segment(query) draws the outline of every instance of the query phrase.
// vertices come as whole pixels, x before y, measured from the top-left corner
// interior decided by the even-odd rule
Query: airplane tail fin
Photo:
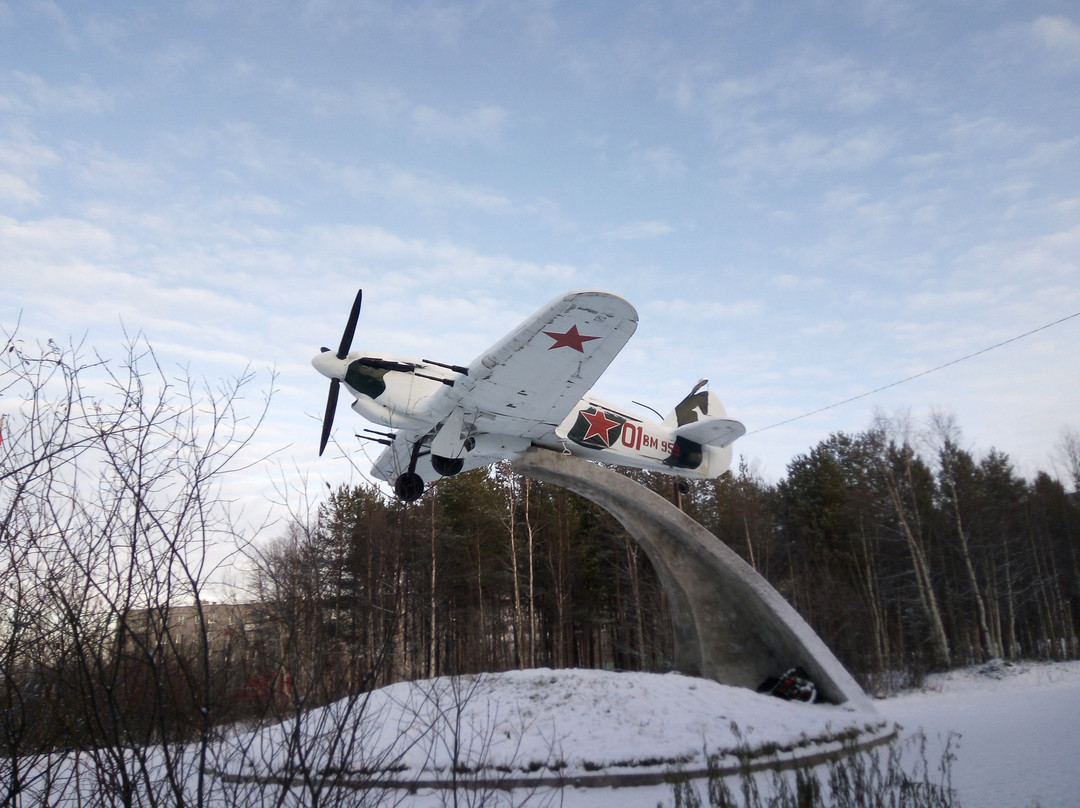
[[[689,395],[684,398],[667,417],[664,421],[664,425],[673,428],[681,427],[697,421],[706,416],[725,416],[726,412],[718,397],[710,391],[701,391],[708,383],[708,379],[702,379],[695,386]]]
[[[702,390],[709,380],[703,378],[665,419],[664,424],[674,429],[677,436],[703,445],[728,446],[745,433],[745,427],[741,422],[726,417],[726,412],[718,396],[711,392]]]

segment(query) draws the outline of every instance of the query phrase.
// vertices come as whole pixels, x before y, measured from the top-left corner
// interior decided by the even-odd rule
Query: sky
[[[917,428],[935,411],[950,414],[976,457],[994,448],[1009,454],[1019,473],[1054,472],[1063,429],[1080,430],[1080,6],[1056,0],[705,2],[419,2],[180,0],[167,3],[21,0],[0,5],[0,324],[27,344],[83,342],[108,356],[121,354],[125,334],[144,334],[165,367],[211,382],[255,371],[255,388],[276,387],[256,448],[274,457],[273,470],[253,473],[244,496],[361,480],[376,449],[351,437],[366,424],[341,404],[332,448],[316,457],[327,384],[309,364],[321,345],[337,346],[356,289],[365,300],[353,347],[465,364],[552,297],[575,288],[600,288],[625,296],[640,312],[638,331],[595,387],[601,398],[669,410],[703,377],[748,430],[735,452],[767,480],[781,479],[789,462],[835,432],[865,431],[878,413],[907,416]]]

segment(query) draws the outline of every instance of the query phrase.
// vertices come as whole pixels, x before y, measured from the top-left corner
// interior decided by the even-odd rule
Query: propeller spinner
[[[339,394],[340,380],[336,378],[331,378],[326,408],[323,419],[319,455],[322,455],[328,442],[333,423]],[[336,355],[339,360],[343,360],[348,355],[354,335],[362,302],[362,288],[356,295]],[[323,347],[322,352],[330,352],[329,348]]]

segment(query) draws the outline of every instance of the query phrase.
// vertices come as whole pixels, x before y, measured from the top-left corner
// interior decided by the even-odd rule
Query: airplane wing
[[[551,434],[594,384],[636,329],[637,313],[629,302],[608,292],[577,291],[556,298],[475,359],[428,413],[432,426],[400,429],[372,467],[374,475],[392,483],[411,467],[426,482],[438,477],[431,464],[431,447],[439,441],[440,425],[454,424],[450,444],[462,428],[471,436],[472,449],[461,456],[462,471],[491,464],[527,448],[536,440]]]
[[[634,307],[622,297],[603,291],[577,291],[555,298],[472,362],[467,376],[455,388],[465,413],[475,413],[475,426],[479,432],[518,435],[534,440],[552,432],[590,389],[635,331],[638,318]]]

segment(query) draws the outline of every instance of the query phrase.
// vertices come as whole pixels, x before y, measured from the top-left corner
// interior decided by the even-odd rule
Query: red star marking
[[[580,414],[589,422],[589,428],[581,441],[586,441],[593,436],[599,436],[606,445],[610,446],[609,431],[613,428],[619,426],[618,422],[609,419],[603,411],[598,410],[593,414],[584,411]]]
[[[548,350],[551,350],[562,347],[570,347],[579,352],[584,353],[583,345],[587,341],[598,339],[600,337],[580,335],[575,324],[565,333],[550,332],[546,331],[542,332],[556,341]]]

